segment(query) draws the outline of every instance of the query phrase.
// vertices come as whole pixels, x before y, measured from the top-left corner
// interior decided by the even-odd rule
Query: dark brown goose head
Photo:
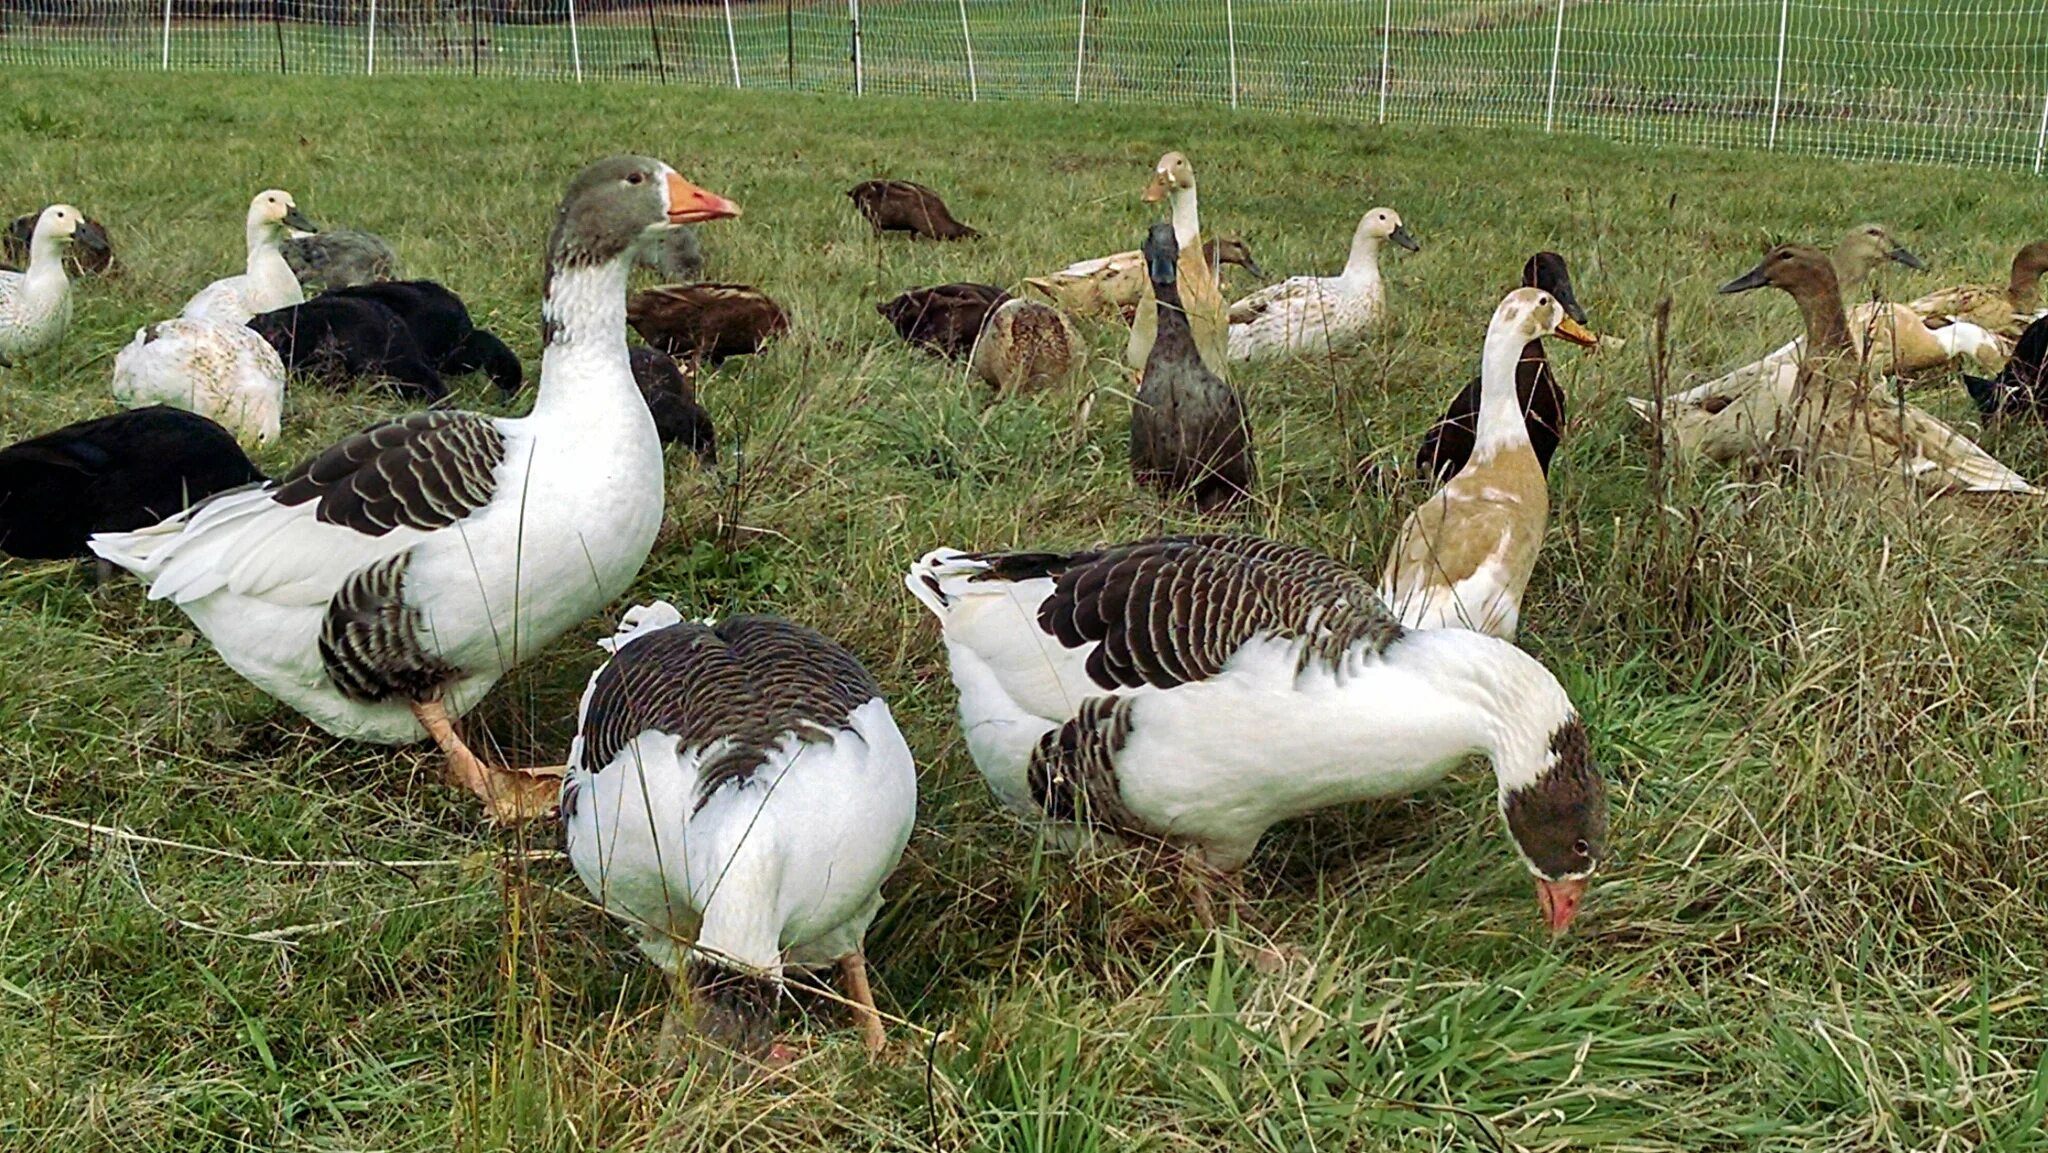
[[[1528,260],[1523,271],[1522,286],[1540,289],[1556,298],[1571,319],[1584,326],[1589,323],[1586,314],[1575,298],[1565,260],[1559,253],[1545,250],[1537,253]]]
[[[1809,245],[1781,245],[1768,252],[1759,264],[1742,276],[1719,287],[1718,292],[1727,295],[1771,286],[1791,295],[1799,305],[1806,323],[1809,354],[1851,352],[1846,316],[1842,306],[1839,283],[1829,255]]]
[[[1592,876],[1607,853],[1607,802],[1604,778],[1592,756],[1583,724],[1574,712],[1551,736],[1546,767],[1533,783],[1501,795],[1500,804],[1515,845],[1537,882],[1539,905],[1547,926],[1555,934],[1564,932],[1577,912]]]

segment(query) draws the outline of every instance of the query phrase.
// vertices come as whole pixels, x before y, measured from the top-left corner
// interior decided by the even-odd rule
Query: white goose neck
[[[1182,250],[1198,245],[1201,235],[1196,187],[1192,185],[1185,188],[1175,188],[1171,194],[1171,204],[1172,220],[1177,246]]]
[[[1481,751],[1490,758],[1501,796],[1533,784],[1549,765],[1551,738],[1575,713],[1563,686],[1542,664],[1513,644],[1475,631],[1447,628],[1408,631],[1388,655],[1433,683],[1439,691],[1470,706]]]
[[[1497,325],[1489,328],[1482,357],[1480,403],[1471,462],[1483,461],[1510,447],[1528,444],[1527,426],[1520,409],[1516,375],[1526,340],[1515,329]]]
[[[542,310],[543,347],[540,382],[534,412],[566,405],[586,409],[603,403],[606,397],[596,390],[610,389],[644,407],[633,381],[626,337],[626,294],[629,266],[622,257],[603,264],[556,268],[549,279]]]

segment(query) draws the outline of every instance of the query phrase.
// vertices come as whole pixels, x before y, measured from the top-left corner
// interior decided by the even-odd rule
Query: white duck
[[[1240,868],[1271,824],[1329,806],[1411,793],[1436,782],[1474,752],[1492,760],[1503,814],[1553,932],[1567,926],[1605,849],[1605,790],[1577,713],[1559,683],[1540,663],[1508,642],[1461,629],[1405,631],[1359,575],[1314,550],[1252,537],[1206,536],[1155,540],[1078,553],[971,554],[940,548],[913,564],[905,583],[941,622],[968,749],[998,798],[1019,815],[1178,844],[1223,872]]]
[[[251,201],[245,223],[247,250],[245,273],[213,281],[188,301],[180,314],[185,318],[240,325],[257,314],[302,303],[305,298],[299,281],[283,256],[281,246],[290,229],[309,234],[315,227],[300,213],[290,193],[274,189],[261,192]]]
[[[166,404],[204,415],[225,426],[245,443],[267,444],[279,435],[288,371],[273,346],[244,324],[196,320],[181,317],[140,328],[132,341],[115,356],[111,392],[127,408]]]
[[[0,365],[10,364],[14,359],[38,353],[58,344],[67,329],[71,314],[70,284],[64,265],[64,250],[76,236],[83,218],[78,209],[59,203],[48,207],[38,217],[31,237],[28,267],[22,272],[0,270]]]
[[[631,250],[649,229],[737,216],[733,203],[694,187],[657,159],[627,156],[600,161],[576,175],[554,215],[542,309],[544,346],[538,392],[531,415],[515,420],[447,409],[421,412],[380,423],[329,448],[276,483],[224,495],[151,528],[93,538],[95,553],[148,579],[151,597],[178,603],[235,671],[338,736],[389,744],[432,736],[446,753],[453,777],[486,799],[494,815],[510,819],[551,808],[558,782],[483,766],[451,727],[505,672],[626,590],[652,547],[663,512],[662,446],[630,368],[623,307]]]
[[[875,680],[852,653],[811,629],[770,616],[739,616],[714,624],[685,622],[670,604],[657,602],[628,611],[615,636],[600,643],[613,657],[592,676],[582,701],[560,801],[569,858],[594,898],[633,927],[644,953],[699,999],[698,1025],[714,1039],[751,1056],[764,1057],[785,967],[840,967],[871,1053],[884,1048],[884,1029],[868,981],[862,940],[882,901],[880,887],[899,861],[914,823],[917,790],[914,761]]]
[[[1296,276],[1240,299],[1229,307],[1228,355],[1231,361],[1256,361],[1289,355],[1313,355],[1342,350],[1358,343],[1385,314],[1385,291],[1379,268],[1379,251],[1387,240],[1413,253],[1420,246],[1393,209],[1378,206],[1365,214],[1357,227],[1344,271],[1334,277]]]

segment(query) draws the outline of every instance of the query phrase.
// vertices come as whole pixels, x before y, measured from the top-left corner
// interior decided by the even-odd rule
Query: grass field
[[[791,307],[792,337],[702,383],[727,455],[715,478],[672,459],[668,525],[632,596],[672,598],[688,616],[765,609],[814,624],[853,647],[880,677],[921,766],[921,822],[867,946],[896,1047],[871,1065],[839,1011],[801,998],[783,1022],[808,1055],[781,1076],[742,1086],[652,1056],[665,990],[554,854],[555,832],[484,830],[426,753],[337,743],[232,675],[178,613],[62,564],[0,563],[0,1143],[15,1150],[983,1150],[1022,1153],[1399,1150],[2048,1150],[2048,793],[2041,669],[2048,630],[2048,530],[2040,507],[1953,500],[1891,511],[1704,474],[1653,480],[1625,395],[1649,389],[1648,316],[1668,291],[1674,383],[1740,362],[1791,335],[1797,313],[1780,295],[1714,296],[1775,237],[1827,241],[1861,219],[1884,220],[1934,267],[1900,289],[1991,277],[2044,225],[2041,184],[2026,177],[1636,148],[1507,132],[1417,130],[1180,109],[983,105],[486,81],[105,75],[0,74],[0,207],[13,214],[61,197],[109,223],[124,270],[78,288],[75,328],[59,351],[0,375],[0,434],[9,440],[107,410],[111,352],[240,259],[242,210],[258,187],[287,187],[311,217],[392,237],[414,272],[445,280],[534,365],[545,221],[568,176],[597,155],[644,150],[746,206],[744,219],[704,229],[710,277],[761,284]],[[1001,282],[1135,244],[1154,213],[1137,194],[1165,148],[1193,156],[1209,228],[1243,233],[1275,274],[1333,270],[1363,209],[1396,206],[1424,248],[1388,258],[1393,324],[1353,356],[1242,373],[1263,462],[1260,498],[1237,526],[1319,546],[1373,572],[1402,514],[1429,490],[1408,465],[1425,423],[1473,370],[1487,317],[1533,249],[1564,251],[1595,326],[1629,342],[1593,356],[1555,350],[1575,420],[1553,472],[1553,525],[1524,616],[1523,643],[1566,681],[1614,787],[1614,853],[1568,938],[1547,941],[1479,764],[1423,795],[1279,827],[1248,870],[1257,927],[1205,934],[1174,887],[1128,859],[1047,855],[993,806],[960,741],[936,630],[898,582],[930,546],[1076,546],[1195,526],[1129,486],[1124,401],[1111,391],[1077,434],[1074,394],[989,404],[980,385],[894,340],[872,305],[906,287],[962,278]],[[607,620],[593,620],[502,685],[472,721],[515,758],[557,758]],[[988,240],[950,247],[871,239],[840,191],[882,173],[933,183]],[[260,458],[273,471],[400,405],[305,386],[289,397],[285,438]],[[2032,478],[2048,477],[2048,437],[2022,428],[1985,434],[1986,446]],[[1263,975],[1228,940],[1271,934],[1293,958]],[[1116,333],[1093,329],[1095,384],[1114,389]],[[1962,422],[1968,406],[1952,386],[1917,398]],[[480,380],[462,402],[497,410]]]

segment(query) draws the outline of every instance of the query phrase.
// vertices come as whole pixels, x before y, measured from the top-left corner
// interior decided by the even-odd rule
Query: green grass
[[[1936,267],[1900,289],[1992,276],[2041,228],[2039,184],[2025,178],[1632,147],[1508,132],[1430,131],[1194,110],[958,104],[492,81],[92,75],[12,70],[1,89],[0,177],[8,213],[62,197],[110,224],[123,272],[79,287],[74,330],[60,350],[0,376],[0,436],[12,439],[105,411],[112,350],[240,259],[242,207],[258,187],[288,187],[314,219],[381,231],[535,362],[541,246],[552,201],[582,163],[621,149],[659,154],[748,211],[704,232],[711,277],[762,284],[794,314],[789,340],[702,383],[728,453],[721,479],[673,462],[666,530],[632,597],[669,597],[688,615],[776,610],[842,638],[876,671],[920,760],[922,818],[868,946],[898,1049],[871,1066],[840,1013],[807,999],[784,1022],[810,1055],[783,1078],[743,1087],[652,1056],[664,989],[555,856],[552,830],[484,831],[426,753],[337,743],[240,681],[174,612],[123,581],[95,593],[73,565],[4,562],[0,581],[0,1144],[17,1150],[996,1150],[1023,1153],[1514,1149],[1799,1150],[2048,1149],[2048,813],[2041,686],[2048,536],[2039,507],[1955,500],[1896,510],[1687,474],[1656,490],[1626,395],[1648,390],[1651,308],[1669,291],[1676,384],[1747,359],[1797,328],[1784,297],[1713,295],[1774,237],[1827,241],[1861,219],[1882,219]],[[1553,473],[1553,526],[1525,613],[1524,644],[1565,679],[1614,784],[1614,856],[1569,938],[1546,941],[1481,765],[1418,797],[1289,823],[1270,835],[1246,878],[1257,919],[1293,960],[1270,977],[1197,927],[1183,895],[1137,860],[1047,855],[993,806],[961,743],[935,628],[899,586],[904,566],[932,545],[1069,547],[1194,526],[1128,484],[1124,402],[1109,391],[1076,436],[1073,394],[994,403],[958,370],[897,343],[872,305],[907,286],[967,278],[1001,282],[1135,244],[1154,212],[1136,194],[1165,148],[1193,156],[1210,228],[1244,233],[1276,274],[1332,269],[1365,207],[1396,206],[1425,248],[1388,259],[1394,323],[1354,356],[1243,373],[1263,462],[1260,498],[1239,526],[1322,547],[1370,571],[1425,484],[1407,466],[1422,428],[1473,369],[1486,318],[1532,249],[1565,251],[1596,327],[1629,339],[1622,350],[1556,352],[1575,422]],[[607,620],[593,620],[503,684],[472,721],[515,758],[558,756]],[[952,247],[870,239],[840,190],[881,173],[931,182],[988,240]],[[292,392],[273,471],[400,404],[306,386]],[[2023,429],[1985,434],[1989,448],[2030,477],[2048,476],[2048,437]],[[1095,385],[1115,390],[1117,334],[1093,328]],[[1918,398],[1960,421],[1968,406],[1947,386]],[[497,407],[477,380],[461,402]]]

